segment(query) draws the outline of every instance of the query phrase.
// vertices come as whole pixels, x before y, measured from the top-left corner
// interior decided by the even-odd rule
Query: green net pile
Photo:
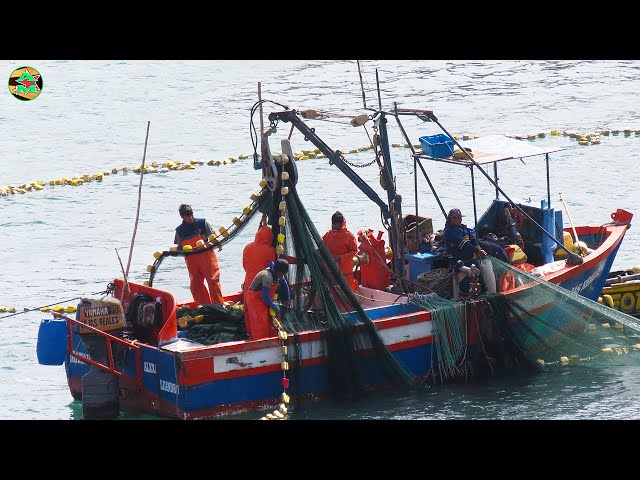
[[[516,287],[506,294],[481,294],[480,298],[488,303],[488,321],[480,333],[486,347],[493,349],[493,358],[498,358],[497,352],[502,355],[501,360],[509,366],[520,366],[538,369],[572,365],[640,365],[640,323],[638,319],[591,300],[489,256],[498,282],[510,275]]]
[[[177,310],[177,318],[188,316],[201,319],[199,323],[193,324],[189,326],[186,336],[187,339],[206,345],[210,345],[223,342],[244,340],[248,338],[242,309],[235,310],[228,308],[221,304],[212,304],[210,305],[199,306],[196,308],[182,307]]]

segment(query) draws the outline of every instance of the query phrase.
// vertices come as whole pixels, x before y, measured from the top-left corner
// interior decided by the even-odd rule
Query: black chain
[[[356,164],[348,161],[345,157],[341,155],[340,158],[347,164],[353,167],[358,168],[362,168],[370,166],[374,163],[376,162],[376,161],[375,157],[371,162],[364,164]]]

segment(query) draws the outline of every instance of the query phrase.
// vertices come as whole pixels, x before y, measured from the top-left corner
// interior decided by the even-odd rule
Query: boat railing
[[[66,320],[67,336],[67,353],[71,356],[84,363],[95,366],[110,373],[117,375],[121,377],[126,377],[142,385],[142,360],[140,347],[135,340],[126,340],[115,336],[86,324],[78,320],[63,314],[54,312],[53,314],[54,318],[61,318]],[[72,333],[74,325],[90,331],[90,333],[101,335],[105,339],[107,352],[108,365],[96,361],[90,358],[74,353],[72,339],[73,341]],[[136,370],[136,378],[116,369],[113,353],[113,342],[119,343],[129,348],[129,350],[134,350]]]

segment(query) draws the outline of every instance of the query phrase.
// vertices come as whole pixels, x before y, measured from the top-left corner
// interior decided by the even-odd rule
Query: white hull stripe
[[[284,360],[280,347],[270,347],[265,349],[214,356],[214,373],[223,373],[278,365]],[[432,321],[427,321],[379,330],[384,343],[388,346],[430,337],[432,333]],[[325,357],[325,346],[323,340],[314,340],[309,342],[305,342],[300,345],[301,355],[305,361]],[[288,345],[288,360],[297,360],[295,345]]]

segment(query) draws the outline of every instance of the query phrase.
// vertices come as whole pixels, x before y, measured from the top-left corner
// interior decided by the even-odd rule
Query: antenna
[[[135,238],[138,224],[140,209],[143,175],[144,177],[145,163],[146,151],[150,125],[150,121],[148,121],[142,161],[140,172],[140,178],[138,192],[138,196],[136,216],[132,238],[130,248],[128,261],[126,269],[127,270],[124,272],[125,282],[128,275],[131,262]]]
[[[358,67],[358,71],[360,80],[362,94],[363,104],[364,108],[367,109],[366,103],[365,90],[364,90],[362,74],[359,59],[357,62]]]
[[[262,136],[264,133],[264,124],[263,109],[261,91],[261,82],[258,82],[258,99],[259,103],[260,125],[260,130],[261,134],[260,138],[262,141]]]
[[[376,80],[378,96],[379,104],[379,109],[382,110],[382,106],[381,97],[380,87],[378,73],[378,69],[376,69]]]

